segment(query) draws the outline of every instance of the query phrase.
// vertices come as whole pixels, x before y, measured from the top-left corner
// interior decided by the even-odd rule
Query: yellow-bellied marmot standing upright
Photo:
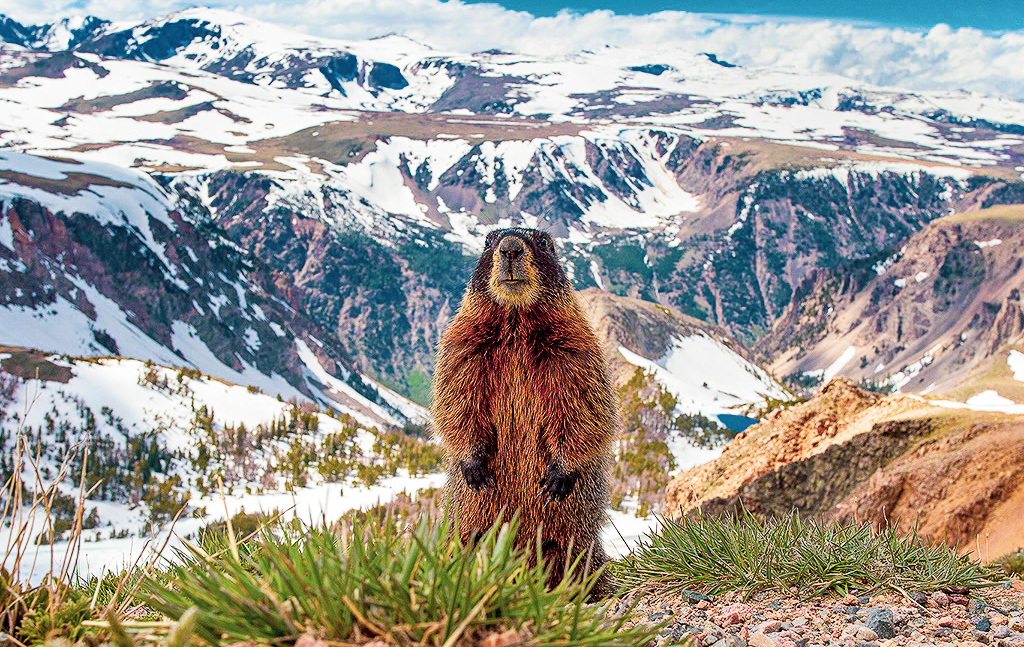
[[[464,542],[472,532],[489,529],[503,512],[507,520],[518,510],[520,518],[518,544],[532,549],[540,526],[543,558],[552,568],[551,585],[561,580],[566,562],[591,549],[592,568],[608,561],[599,540],[608,498],[608,475],[617,426],[615,402],[602,350],[557,259],[553,241],[548,234],[530,229],[513,228],[492,232],[468,286],[460,308],[440,341],[433,385],[433,421],[448,456],[448,488]],[[595,589],[597,595],[607,592],[609,580],[605,576]]]

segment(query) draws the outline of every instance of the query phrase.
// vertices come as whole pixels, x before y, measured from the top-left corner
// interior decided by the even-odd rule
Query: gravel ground
[[[668,622],[656,644],[661,645],[696,639],[695,647],[868,647],[963,646],[1024,647],[1024,582],[1016,580],[986,590],[937,592],[929,595],[914,592],[909,595],[883,594],[868,598],[851,596],[799,599],[794,591],[792,597],[780,597],[776,594],[762,594],[744,602],[738,594],[707,596],[694,592],[643,597],[635,608],[632,623]],[[625,598],[612,607],[614,613],[620,613],[632,602]]]

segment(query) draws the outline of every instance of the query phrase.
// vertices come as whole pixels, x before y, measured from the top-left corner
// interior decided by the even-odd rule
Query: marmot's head
[[[567,278],[558,261],[553,240],[549,234],[534,229],[511,228],[492,231],[487,237],[485,247],[471,280],[471,289],[479,293],[486,293],[498,304],[507,307],[523,307],[531,305],[546,296],[571,289]]]

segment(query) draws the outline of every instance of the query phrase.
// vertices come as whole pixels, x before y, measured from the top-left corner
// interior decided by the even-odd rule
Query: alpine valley
[[[333,484],[345,484],[342,499],[295,512],[332,515],[441,483],[440,456],[426,434],[433,350],[460,297],[489,230],[523,225],[550,231],[610,356],[628,422],[660,419],[620,447],[630,468],[616,473],[617,510],[643,515],[663,504],[668,476],[716,458],[736,430],[838,375],[876,391],[898,391],[1018,414],[1024,399],[1024,229],[1024,104],[965,92],[909,92],[822,74],[735,66],[712,53],[603,48],[549,59],[494,50],[469,54],[438,50],[398,35],[351,43],[304,36],[228,12],[199,8],[133,24],[88,17],[30,26],[0,15],[0,433],[8,458],[22,452],[59,480],[85,465],[64,459],[83,441],[96,457],[88,480],[104,537],[145,531],[170,520],[169,501],[222,506],[213,483],[224,482],[230,511],[285,509],[301,493],[320,502]]]

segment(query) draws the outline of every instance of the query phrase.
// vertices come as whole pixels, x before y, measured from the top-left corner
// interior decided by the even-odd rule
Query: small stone
[[[859,640],[855,642],[855,647],[880,647],[878,642],[870,641]]]
[[[845,606],[851,606],[858,605],[859,601],[857,597],[850,594],[844,595],[843,602]]]
[[[982,617],[975,619],[975,630],[982,632],[987,632],[991,630],[991,621],[987,618]]]
[[[929,601],[929,597],[924,593],[919,591],[915,591],[910,593],[911,599],[917,604],[921,606],[926,606]]]
[[[871,607],[866,609],[864,625],[874,631],[879,638],[886,639],[894,638],[896,634],[893,614],[891,610],[884,608]]]
[[[706,609],[711,606],[711,604],[708,600],[704,599],[699,601],[696,606],[697,609],[701,609],[702,610]]]
[[[1010,584],[1011,588],[1017,592],[1024,593],[1024,580],[1015,578],[1010,580]]]
[[[993,625],[1004,625],[1008,623],[1008,617],[1000,613],[994,613],[989,616],[991,621]]]
[[[801,616],[793,619],[792,622],[793,626],[800,627],[804,626],[808,624],[808,618]]]
[[[869,641],[877,640],[878,636],[873,630],[866,626],[861,624],[852,624],[844,628],[841,635],[842,638],[853,638],[858,640]]]
[[[705,621],[701,627],[701,632],[707,636],[707,637],[713,639],[709,642],[713,642],[725,636],[727,632],[721,627],[711,622]]]
[[[987,644],[991,642],[991,640],[987,634],[979,631],[972,632],[972,636],[974,640],[983,644]]]
[[[991,633],[994,638],[999,639],[1003,639],[1008,637],[1012,632],[1007,626],[1003,625],[997,625],[992,629]]]
[[[735,624],[741,624],[751,616],[752,612],[752,608],[748,605],[741,603],[734,603],[723,608],[719,615],[715,619],[723,626],[729,626]]]
[[[869,604],[870,602],[870,597],[866,596],[861,596],[857,598],[860,607],[861,606],[865,606]]]
[[[949,606],[949,597],[943,591],[936,591],[929,596],[929,605],[938,608],[944,608]]]
[[[749,647],[779,647],[779,643],[774,638],[762,633],[752,633],[747,643]]]
[[[687,625],[680,623],[666,628],[661,631],[661,635],[665,636],[668,642],[675,643],[680,643],[686,636],[689,632],[689,628]]]
[[[956,594],[952,594],[948,596],[951,604],[955,604],[960,606],[967,607],[970,601],[969,598],[963,595]]]
[[[794,628],[794,624],[790,622],[782,622],[781,625],[781,629],[785,631],[788,631],[793,629]]]
[[[963,629],[967,626],[964,620],[947,615],[940,618],[937,622],[938,626],[956,629]]]
[[[848,615],[857,615],[860,611],[860,607],[856,606],[850,606],[845,609],[845,613]]]
[[[782,629],[782,623],[777,620],[767,620],[757,625],[753,630],[754,633],[759,633],[768,634],[777,632]]]
[[[988,606],[985,602],[977,599],[971,599],[968,608],[971,613],[978,614],[984,613]]]
[[[694,602],[707,601],[710,597],[702,593],[695,591],[687,590],[683,590],[679,592],[680,596]]]
[[[710,647],[747,647],[748,643],[737,636],[728,636],[712,644]]]

